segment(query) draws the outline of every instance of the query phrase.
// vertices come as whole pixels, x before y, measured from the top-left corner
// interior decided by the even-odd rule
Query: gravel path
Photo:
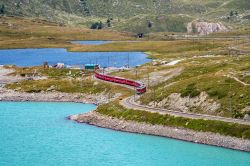
[[[144,105],[141,105],[135,102],[134,101],[134,97],[132,96],[121,101],[120,104],[126,108],[131,109],[135,109],[149,112],[153,113],[166,114],[182,117],[196,119],[202,119],[215,120],[227,122],[242,124],[246,125],[250,125],[250,121],[245,121],[247,120],[229,118],[217,116],[208,115],[204,114],[199,114],[191,113],[176,111],[165,109],[160,108],[156,108]]]
[[[250,86],[250,84],[248,84],[238,79],[237,77],[229,75],[225,75],[226,77],[231,78],[243,85],[246,86]]]

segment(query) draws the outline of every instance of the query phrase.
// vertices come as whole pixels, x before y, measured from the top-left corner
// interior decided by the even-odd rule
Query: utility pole
[[[230,111],[232,114],[232,92],[230,95]],[[230,82],[230,90],[232,89],[231,86],[232,88],[231,80]]]
[[[154,107],[156,107],[156,99],[155,92],[155,88],[154,86],[153,91],[154,103]]]
[[[83,86],[83,82],[84,74],[84,70],[82,70],[82,71],[81,75],[82,73],[81,81],[81,89]]]
[[[134,84],[134,103],[136,100],[136,88]]]
[[[130,59],[129,55],[130,56],[128,52],[128,69],[129,67],[129,63]]]
[[[232,113],[233,111],[233,105],[232,101],[233,99],[233,95],[231,90],[232,88],[232,83],[230,79],[230,83],[223,83],[220,85],[229,85],[230,89],[229,93],[230,97],[229,95],[229,102],[227,99],[227,106],[228,104],[227,109],[229,109],[229,112]]]
[[[147,73],[148,79],[147,77],[148,81],[148,89],[150,85],[149,86],[150,82],[150,80],[149,76],[150,78],[149,73]]]
[[[135,67],[136,81],[138,76],[137,70],[138,66]]]
[[[134,102],[136,99],[136,86],[134,84]],[[137,65],[135,68],[136,76],[136,81],[137,79]]]
[[[137,81],[137,76],[138,76],[137,72],[137,68],[136,71],[136,79]]]
[[[107,65],[109,68],[109,62],[110,60],[108,55],[108,65]]]

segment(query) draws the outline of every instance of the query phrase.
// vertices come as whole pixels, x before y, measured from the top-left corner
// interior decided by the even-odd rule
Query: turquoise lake
[[[57,103],[35,102],[0,102],[0,166],[169,166],[236,166],[250,166],[250,153],[248,153],[210,146],[197,144],[159,137],[119,132],[83,124],[79,124],[66,119],[67,116],[85,112],[95,109],[95,105],[74,103]]]
[[[142,52],[69,52],[63,48],[44,48],[40,49],[8,49],[0,50],[0,65],[15,65],[25,67],[36,66],[40,66],[46,61],[51,65],[59,63],[63,63],[66,65],[80,65],[95,63],[99,64],[103,67],[110,67],[108,66],[117,67],[123,67],[129,63],[130,68],[131,67],[144,64],[151,61],[151,59],[148,59],[146,54]]]

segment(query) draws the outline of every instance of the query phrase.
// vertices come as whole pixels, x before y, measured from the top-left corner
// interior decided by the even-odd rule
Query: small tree
[[[0,14],[5,14],[5,5],[3,5],[5,4],[1,5],[0,10]]]
[[[235,11],[235,16],[238,16],[238,11]]]
[[[151,21],[148,21],[148,28],[152,28],[153,24]]]
[[[234,12],[232,11],[230,11],[230,17],[234,16]]]
[[[102,29],[104,26],[102,22],[101,21],[99,22],[92,23],[92,24],[90,28],[93,29]]]
[[[111,27],[111,19],[107,19],[107,26],[110,27]]]
[[[144,33],[137,33],[137,37],[140,38],[144,38]]]
[[[98,23],[96,21],[94,24],[93,22],[90,28],[93,29],[97,29],[98,25]]]
[[[98,29],[102,29],[104,26],[102,22],[100,21],[98,25]]]

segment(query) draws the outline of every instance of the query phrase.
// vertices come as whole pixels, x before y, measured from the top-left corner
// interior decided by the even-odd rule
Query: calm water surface
[[[167,166],[187,166],[250,166],[250,153],[247,153],[203,145],[196,144],[158,137],[118,132],[110,130],[73,122],[65,119],[69,115],[85,112],[95,109],[95,105],[70,103],[64,103],[12,102],[0,102],[0,166],[94,166]]]
[[[12,49],[0,50],[0,65],[7,65],[12,64],[19,66],[35,66],[42,65],[46,60],[51,65],[58,63],[64,63],[67,65],[82,65],[90,63],[97,63],[103,66],[107,66],[120,67],[124,66],[128,64],[132,67],[146,63],[152,61],[146,57],[148,56],[141,52],[69,52],[65,49],[61,48],[46,48],[44,49]]]

